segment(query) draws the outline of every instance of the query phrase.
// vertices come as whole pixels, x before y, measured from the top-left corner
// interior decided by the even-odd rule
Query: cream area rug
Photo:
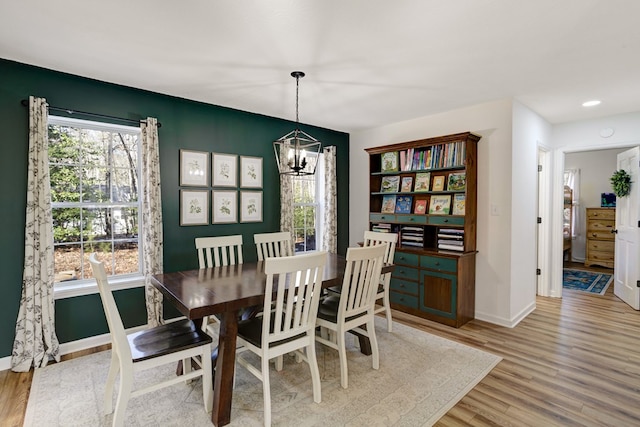
[[[296,363],[294,357],[285,357],[284,369],[278,373],[273,366],[270,372],[273,426],[429,426],[435,423],[486,375],[501,360],[498,356],[396,323],[392,333],[387,333],[384,319],[376,317],[376,328],[380,352],[380,370],[372,370],[371,357],[360,353],[355,339],[348,339],[348,362],[349,388],[341,389],[339,362],[336,351],[317,344],[319,366],[322,382],[322,403],[313,403],[310,373],[306,363]],[[104,389],[110,358],[110,350],[51,365],[35,370],[25,418],[25,426],[111,426],[112,415],[102,415]],[[210,414],[204,412],[201,383],[198,379],[189,384],[182,383],[132,399],[127,408],[125,426],[211,426]],[[233,401],[231,426],[263,426],[263,395],[261,382],[241,366],[237,366]],[[151,382],[157,377],[174,375],[175,365],[140,372],[133,387]],[[248,351],[241,357],[251,357]]]

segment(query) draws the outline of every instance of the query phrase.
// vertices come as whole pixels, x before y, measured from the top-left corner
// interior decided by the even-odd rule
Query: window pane
[[[50,168],[51,199],[53,203],[58,202],[78,202],[80,199],[80,181],[81,171],[79,167],[64,165],[52,165]]]
[[[54,125],[49,125],[49,148],[48,152],[50,163],[78,164],[80,160],[79,133],[77,129],[66,126]]]
[[[89,169],[85,169],[82,185],[83,191],[83,202],[87,203],[96,202],[110,202],[110,193],[111,175],[109,169],[105,168],[91,168]]]
[[[80,208],[52,208],[52,212],[54,236],[54,243],[73,242],[80,242],[82,222],[80,218]]]
[[[54,282],[60,282],[81,279],[82,252],[79,244],[72,244],[68,245],[55,246],[54,250],[54,273],[55,275]]]
[[[113,220],[111,208],[93,208],[89,209],[82,209],[83,229],[83,242],[90,242],[106,240],[111,240],[112,236]]]
[[[114,208],[112,217],[113,221],[113,234],[115,239],[134,238],[138,237],[138,208]]]
[[[102,242],[88,242],[83,245],[84,252],[83,263],[83,278],[89,278],[93,277],[91,267],[89,261],[89,256],[95,252],[98,258],[104,265],[107,275],[113,275],[113,243],[104,241]]]
[[[113,170],[111,182],[113,186],[112,191],[113,196],[112,197],[113,202],[134,202],[138,200],[137,191],[138,191],[137,182],[136,171],[128,168],[117,168]]]
[[[137,242],[134,241],[130,242],[119,242],[114,244],[114,250],[115,270],[114,274],[122,274],[135,273],[140,270],[139,263],[139,254]]]

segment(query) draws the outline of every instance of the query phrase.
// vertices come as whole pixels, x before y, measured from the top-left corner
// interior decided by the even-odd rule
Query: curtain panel
[[[11,370],[18,372],[27,372],[32,367],[38,368],[46,366],[49,359],[60,360],[58,339],[55,333],[55,323],[53,289],[54,281],[54,268],[53,223],[51,205],[48,152],[48,115],[46,99],[29,96],[29,136],[28,173],[23,278],[20,305],[15,331],[15,336],[11,359]]]
[[[148,326],[152,327],[164,323],[163,318],[162,295],[151,283],[151,275],[163,273],[163,239],[162,216],[158,133],[157,118],[148,118],[141,123],[142,153],[141,175],[142,209],[142,224],[140,235],[143,251],[143,272],[145,279],[145,294]]]
[[[324,221],[322,241],[323,250],[333,253],[337,253],[337,193],[336,170],[336,146],[329,146],[323,148],[324,160],[324,174],[325,179],[324,188]]]

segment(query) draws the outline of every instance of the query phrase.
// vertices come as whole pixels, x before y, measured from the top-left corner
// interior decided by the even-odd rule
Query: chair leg
[[[369,338],[372,351],[372,363],[373,369],[379,369],[379,352],[376,334],[375,331],[375,323],[373,315],[367,323],[367,333]]]
[[[384,305],[387,322],[387,326],[388,332],[392,332],[392,318],[390,304],[390,300],[389,293],[387,290],[384,295],[383,302]]]
[[[271,426],[271,409],[269,372],[269,361],[264,355],[261,357],[262,371],[263,392],[264,404],[264,423],[265,427]]]
[[[312,341],[310,345],[306,347],[306,358],[310,368],[311,374],[312,379],[313,389],[314,402],[319,403],[321,402],[321,383],[315,348],[315,341]]]
[[[124,425],[126,409],[131,393],[133,386],[133,372],[122,372],[117,400],[116,403],[112,426],[115,427],[120,427]]]
[[[202,365],[201,367],[203,374],[202,378],[204,406],[207,413],[211,412],[213,408],[213,385],[212,380],[213,372],[212,365],[210,361],[211,353],[211,346],[203,346],[203,352],[201,356]],[[234,377],[234,387],[235,385],[235,375]]]
[[[283,367],[283,355],[279,355],[281,356],[277,356],[275,362],[275,368],[278,372],[282,371]]]
[[[104,406],[105,414],[111,414],[113,411],[113,390],[116,378],[119,371],[119,359],[117,354],[113,349],[112,351],[110,365],[107,378],[106,385],[104,400]]]
[[[336,333],[337,337],[337,343],[340,363],[341,377],[341,387],[347,389],[348,385],[347,356],[346,355],[346,335],[344,331],[340,331],[339,333]]]

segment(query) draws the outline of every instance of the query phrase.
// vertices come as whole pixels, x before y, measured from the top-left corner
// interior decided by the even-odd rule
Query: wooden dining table
[[[217,426],[223,426],[230,422],[237,335],[240,312],[255,306],[261,308],[264,302],[266,278],[263,261],[251,263],[157,274],[152,276],[152,283],[179,312],[201,327],[204,316],[217,315],[220,321],[220,326],[218,347],[215,353],[214,398],[212,416],[212,422]],[[345,257],[329,253],[324,270],[322,288],[342,285],[346,262]],[[361,351],[366,354],[372,354],[368,338],[359,335]],[[393,270],[393,265],[384,265],[383,273]]]

